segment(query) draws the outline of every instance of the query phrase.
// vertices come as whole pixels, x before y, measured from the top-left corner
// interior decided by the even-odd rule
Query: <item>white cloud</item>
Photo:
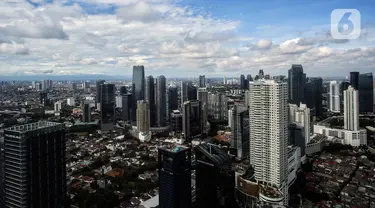
[[[154,9],[150,4],[144,1],[142,1],[123,7],[119,8],[117,12],[117,17],[121,19],[125,22],[137,21],[144,22],[150,22],[158,20],[161,18],[161,14]]]
[[[29,49],[24,46],[24,45],[13,43],[12,44],[6,43],[1,43],[0,41],[0,54],[3,53],[12,54],[16,54],[25,55],[29,54]]]
[[[269,74],[285,73],[292,63],[302,63],[308,75],[319,75],[319,70],[329,68],[343,75],[347,70],[360,67],[364,70],[373,69],[375,50],[373,42],[362,42],[375,40],[367,28],[368,35],[359,40],[347,42],[334,40],[325,30],[311,32],[307,35],[280,34],[274,31],[292,31],[292,27],[284,28],[280,26],[260,26],[251,33],[241,33],[243,24],[239,21],[209,16],[209,12],[189,6],[182,6],[174,0],[69,0],[70,6],[62,6],[63,0],[58,0],[53,3],[42,3],[41,7],[36,8],[23,0],[1,0],[0,5],[0,74],[7,74],[27,72],[38,73],[53,69],[53,74],[86,74],[131,75],[132,65],[141,64],[145,65],[147,73],[162,74],[169,76],[195,76],[199,72],[205,72],[209,76],[221,76],[227,72],[241,72],[246,73],[257,72],[261,67]],[[95,8],[105,9],[114,4],[118,7],[116,14],[89,14],[79,6],[79,2],[94,4]],[[264,35],[268,30],[273,33]],[[2,58],[2,54],[7,54],[6,58]]]
[[[262,39],[260,39],[257,44],[257,48],[262,49],[269,49],[272,45],[272,40]]]

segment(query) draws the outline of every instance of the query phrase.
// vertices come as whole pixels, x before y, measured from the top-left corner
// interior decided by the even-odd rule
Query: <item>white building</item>
[[[367,145],[367,136],[366,129],[362,129],[355,131],[343,129],[336,129],[321,125],[317,124],[319,125],[314,125],[314,133],[319,134],[321,134],[327,136],[329,140],[330,139],[336,137],[342,139],[342,144],[344,144],[354,146]]]
[[[62,101],[57,101],[56,103],[55,101],[54,108],[55,113],[56,112],[60,112],[60,111],[62,107]]]
[[[349,86],[347,90],[344,91],[344,128],[348,130],[358,131],[359,127],[359,102],[358,91],[353,88],[354,87]]]
[[[75,106],[75,99],[72,97],[68,98],[67,99],[67,104],[70,106]]]
[[[330,81],[329,88],[329,110],[332,112],[340,112],[340,83],[336,81]]]
[[[249,118],[251,119],[250,126],[250,162],[254,167],[255,171],[254,176],[257,181],[263,181],[270,184],[273,184],[282,190],[285,204],[287,206],[288,198],[288,188],[287,184],[288,178],[288,153],[287,149],[288,143],[288,112],[289,108],[288,103],[288,87],[287,83],[279,83],[274,80],[259,80],[261,81],[250,82],[249,96],[252,98],[249,101]]]
[[[122,96],[116,96],[116,108],[122,108]]]
[[[289,122],[291,123],[295,123],[304,128],[304,132],[305,144],[308,144],[310,140],[310,110],[311,109],[307,108],[306,104],[300,103],[300,104],[299,108],[297,105],[293,104],[289,104]]]

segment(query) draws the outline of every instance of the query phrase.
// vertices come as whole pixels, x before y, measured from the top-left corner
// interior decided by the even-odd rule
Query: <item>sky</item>
[[[307,76],[336,77],[348,75],[350,71],[359,71],[360,73],[375,72],[375,1],[371,0],[197,0],[0,0],[0,76],[55,75],[94,75],[131,76],[133,65],[145,65],[146,75],[173,77],[196,77],[200,74],[204,74],[208,77],[219,77],[223,76],[234,77],[243,74],[257,74],[260,68],[267,74],[276,75],[286,74],[292,64],[302,64]],[[331,12],[335,9],[357,9],[361,15],[361,36],[354,40],[339,40],[332,37],[330,31]]]

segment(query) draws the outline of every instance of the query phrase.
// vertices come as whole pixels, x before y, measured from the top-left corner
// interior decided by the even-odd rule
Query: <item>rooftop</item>
[[[170,152],[174,152],[174,153],[182,151],[188,149],[189,147],[182,145],[175,144],[173,143],[169,143],[171,144],[167,144],[159,148],[165,150],[166,150]]]
[[[10,131],[20,133],[24,133],[28,131],[32,131],[45,128],[52,127],[56,127],[60,126],[63,127],[64,125],[64,124],[53,122],[43,121],[39,121],[41,122],[32,123],[23,125],[15,126],[5,129],[6,131]]]

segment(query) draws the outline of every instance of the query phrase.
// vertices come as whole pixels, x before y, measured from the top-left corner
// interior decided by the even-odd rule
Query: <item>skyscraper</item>
[[[132,121],[132,117],[133,113],[132,113],[134,109],[133,106],[132,94],[130,93],[128,93],[122,96],[122,120],[125,122],[130,122]]]
[[[294,104],[289,104],[289,123],[292,123],[297,124],[297,125],[302,127],[304,132],[303,135],[305,140],[304,144],[308,144],[310,140],[310,110],[307,106],[306,104],[300,103],[300,105],[299,106]],[[302,150],[302,148],[304,149],[306,147],[301,147]]]
[[[105,81],[103,80],[97,80],[96,83],[96,101],[97,105],[99,103],[101,103],[101,85],[105,83]],[[84,88],[87,88],[86,82],[83,83],[85,84]]]
[[[135,109],[133,112],[133,120],[134,122],[136,118],[136,114],[137,102],[139,100],[144,100],[145,98],[145,77],[144,66],[133,66],[132,88],[133,101],[133,105]]]
[[[150,126],[153,127],[156,125],[157,112],[155,96],[155,82],[153,76],[148,76],[146,80],[146,87],[145,100],[149,103],[150,113]]]
[[[158,155],[159,171],[159,208],[191,208],[192,202],[191,179],[191,151],[189,147],[183,146],[164,146],[159,149]]]
[[[113,84],[103,84],[101,85],[100,86],[100,105],[101,125],[101,130],[106,131],[112,130],[114,129],[115,121],[115,85]]]
[[[305,98],[307,107],[314,110],[314,112],[313,110],[315,116],[322,116],[323,114],[322,96],[323,90],[323,82],[322,78],[318,77],[313,77],[308,79],[308,81],[305,86]]]
[[[149,122],[150,113],[149,106],[147,102],[143,100],[139,100],[138,102],[137,100],[137,128],[139,132],[149,132],[150,127]]]
[[[43,121],[9,128],[4,130],[4,183],[5,195],[4,208],[23,207],[38,207],[61,208],[67,206],[66,187],[65,130],[64,124]]]
[[[201,111],[202,113],[200,101],[194,100],[196,101],[190,100],[192,101],[187,101],[184,103],[182,108],[183,112],[183,129],[184,137],[187,142],[190,142],[192,138],[194,138],[201,135],[202,134],[202,130],[201,126],[202,122],[202,118]]]
[[[330,81],[329,88],[329,109],[332,113],[333,112],[339,113],[340,111],[340,84],[336,81]]]
[[[120,95],[124,95],[128,93],[127,90],[126,86],[121,86],[120,89]]]
[[[191,100],[197,100],[197,89],[196,87],[192,85],[188,85],[188,101]]]
[[[373,101],[374,97],[373,96],[374,85],[373,74],[371,73],[367,73],[363,74],[360,74],[359,77],[359,111],[362,113],[369,113],[373,112],[374,105]]]
[[[207,143],[198,145],[195,149],[196,167],[196,208],[206,208],[210,207],[221,208],[237,208],[235,201],[234,195],[235,179],[235,174],[231,167],[231,158],[225,151],[214,145]]]
[[[358,91],[356,90],[351,86],[349,86],[347,90],[344,91],[344,128],[348,130],[357,131],[359,130],[359,104],[360,106]]]
[[[201,111],[202,119],[202,127],[201,127],[203,131],[205,130],[207,125],[208,119],[208,90],[207,92],[206,88],[199,88],[197,93],[198,93],[197,97],[201,104],[201,108],[202,112]]]
[[[157,114],[156,119],[156,123],[158,127],[162,127],[166,125],[166,82],[166,78],[163,76],[159,76],[157,77],[156,92],[157,96],[156,97],[156,110]]]
[[[188,89],[190,85],[191,87],[192,83],[189,81],[181,81],[181,91],[180,95],[181,101],[180,100],[181,104],[182,107],[183,103],[189,100],[188,97]]]
[[[249,114],[248,110],[246,106],[234,105],[232,112],[233,125],[232,130],[233,136],[232,134],[231,147],[232,147],[236,149],[237,154],[236,156],[241,159],[243,159],[249,156],[249,142],[250,140],[249,135],[250,131],[249,126]]]
[[[342,112],[344,109],[344,91],[347,90],[350,85],[350,84],[351,83],[347,82],[344,81],[340,83],[340,108]]]
[[[289,69],[288,74],[288,83],[289,101],[290,103],[298,105],[299,103],[304,102],[304,94],[305,80],[305,76],[303,72],[303,68],[302,65],[293,64],[291,69]]]
[[[149,140],[151,135],[149,134],[150,130],[150,112],[148,103],[144,100],[141,100],[137,101],[137,129],[139,133],[139,139],[142,141],[147,141]]]
[[[83,110],[82,121],[85,122],[91,122],[91,109],[89,103],[84,103],[83,106]]]
[[[359,90],[359,72],[350,72],[350,84],[354,89]]]
[[[206,84],[205,75],[200,75],[199,78],[199,87],[202,88],[206,87]]]
[[[178,133],[182,132],[182,115],[180,111],[178,110],[173,110],[170,116],[170,122],[171,130],[174,132]]]
[[[178,92],[177,87],[172,87],[168,88],[168,108],[169,114],[172,113],[173,110],[177,110],[178,108]]]
[[[244,75],[242,73],[240,76],[240,88],[241,90],[245,90],[246,88],[246,80]]]
[[[250,162],[254,167],[255,171],[254,175],[256,180],[272,184],[283,190],[285,202],[288,202],[288,188],[286,183],[288,175],[287,174],[288,166],[287,156],[288,134],[288,87],[287,83],[278,83],[273,80],[265,80],[251,83],[249,92],[252,99],[249,102],[249,118],[251,118],[250,127]]]
[[[253,81],[253,79],[251,75],[249,73],[247,76],[247,80],[248,82]]]
[[[261,69],[260,69],[258,74],[258,78],[261,79],[265,78],[264,77],[264,71]]]
[[[227,120],[228,118],[228,97],[223,93],[215,92],[213,93],[209,92],[208,97],[208,115],[214,119],[217,120]]]

